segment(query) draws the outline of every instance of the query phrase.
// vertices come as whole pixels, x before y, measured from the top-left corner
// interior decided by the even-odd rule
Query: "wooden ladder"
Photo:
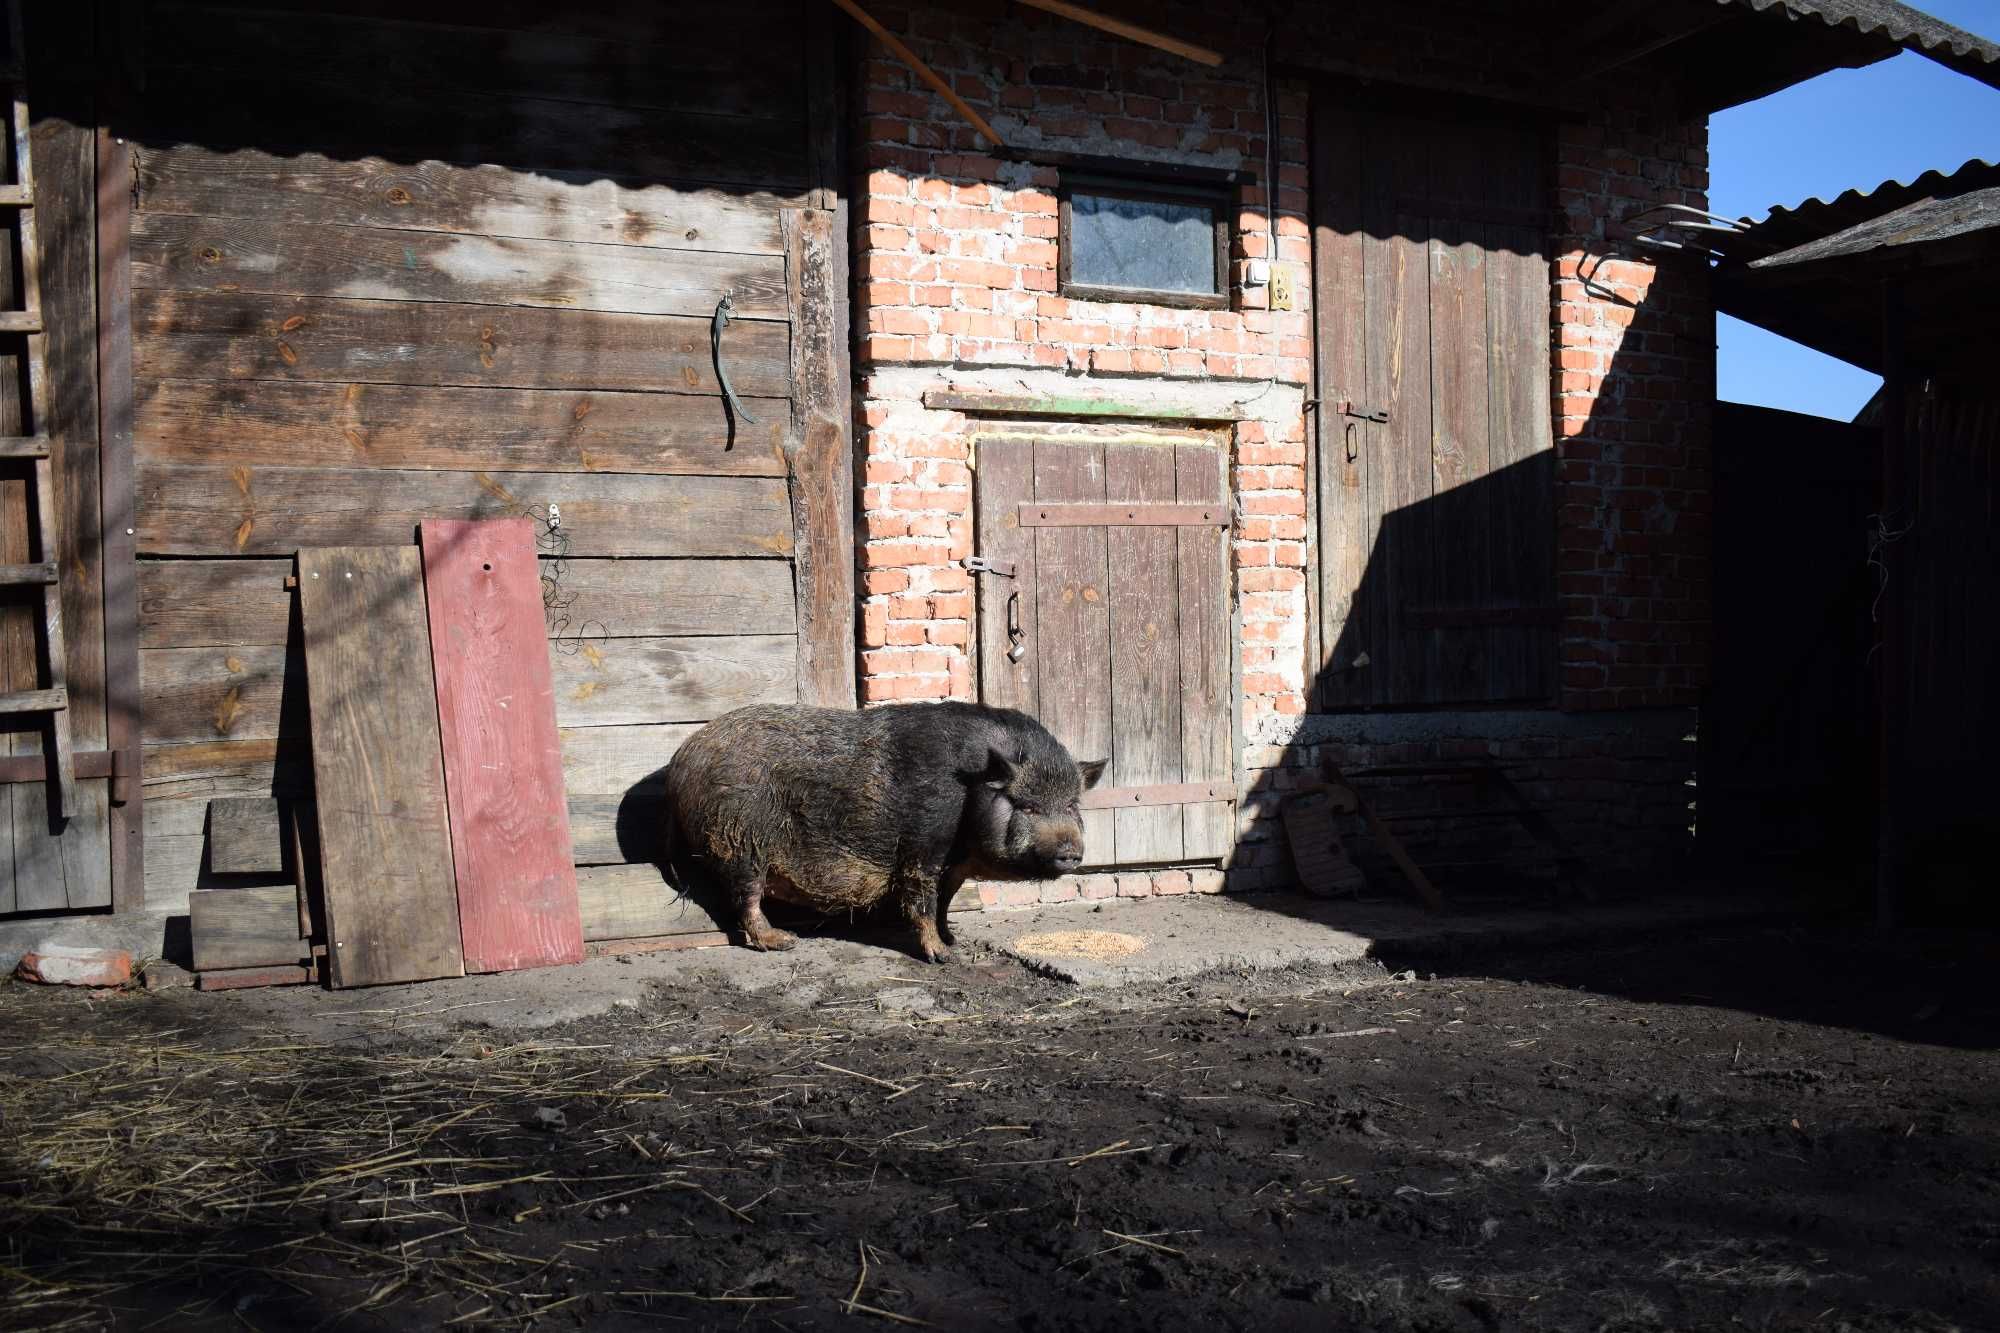
[[[25,423],[33,433],[0,437],[0,469],[25,469],[32,496],[26,510],[35,563],[0,565],[0,587],[39,589],[41,605],[39,653],[42,685],[0,693],[0,716],[42,718],[45,770],[52,788],[51,815],[66,820],[75,812],[75,763],[70,734],[58,558],[60,544],[48,425],[51,390],[40,301],[40,252],[36,226],[22,0],[6,0],[8,47],[0,78],[9,88],[14,169],[12,182],[0,184],[0,208],[14,213],[18,243],[21,308],[0,310],[0,339],[25,341],[29,391]]]

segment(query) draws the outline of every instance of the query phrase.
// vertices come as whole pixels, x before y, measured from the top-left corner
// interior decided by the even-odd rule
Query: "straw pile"
[[[161,1293],[181,1293],[184,1317],[214,1316],[218,1291],[244,1310],[269,1301],[296,1303],[302,1327],[358,1310],[417,1301],[440,1322],[521,1325],[585,1297],[562,1289],[565,1261],[510,1253],[519,1223],[534,1213],[586,1212],[641,1192],[684,1190],[729,1207],[702,1185],[702,1157],[633,1130],[632,1105],[671,1096],[662,1088],[677,1067],[715,1065],[721,1055],[622,1055],[613,1048],[520,1044],[494,1049],[464,1037],[427,1054],[271,1039],[225,1047],[186,1030],[155,1030],[160,1008],[138,998],[57,1004],[0,984],[0,1327],[94,1328],[119,1307],[174,1325]],[[325,1303],[330,1286],[352,1293],[346,1309]],[[279,1310],[256,1311],[259,1327]]]

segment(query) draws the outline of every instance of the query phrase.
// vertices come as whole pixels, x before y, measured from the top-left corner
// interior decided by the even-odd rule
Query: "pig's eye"
[[[1032,803],[1017,801],[1015,804],[1017,809],[1023,813],[1032,816],[1040,813],[1039,808]]]

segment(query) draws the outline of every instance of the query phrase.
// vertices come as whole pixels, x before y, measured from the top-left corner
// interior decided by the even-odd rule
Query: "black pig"
[[[664,779],[677,843],[705,861],[722,881],[746,944],[758,950],[791,949],[796,937],[772,927],[761,910],[764,896],[832,911],[866,909],[887,897],[916,930],[920,955],[930,962],[950,961],[949,902],[966,877],[1047,880],[1077,869],[1084,857],[1079,797],[1102,776],[1105,760],[1079,764],[1041,724],[1019,711],[961,703],[898,705],[863,711],[768,705],[742,708],[710,722],[677,750]]]

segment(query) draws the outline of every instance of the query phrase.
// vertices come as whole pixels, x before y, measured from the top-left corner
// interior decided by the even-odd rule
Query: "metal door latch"
[[[965,558],[962,562],[964,568],[971,573],[987,573],[1010,578],[1016,577],[1016,567],[1012,562],[992,560],[986,557],[976,555]]]
[[[711,321],[711,342],[714,367],[718,383],[732,417],[746,424],[756,424],[755,419],[745,411],[728,377],[723,364],[722,351],[723,332],[735,315],[732,298],[726,293],[717,303]]]
[[[1389,422],[1390,417],[1387,409],[1372,409],[1361,406],[1351,399],[1342,399],[1338,406],[1342,415],[1360,420],[1381,423]]]
[[[1007,606],[1007,630],[1010,643],[1007,658],[1010,663],[1018,663],[1026,653],[1025,635],[1020,626],[1019,613],[1020,593],[1016,591],[1010,593]]]

